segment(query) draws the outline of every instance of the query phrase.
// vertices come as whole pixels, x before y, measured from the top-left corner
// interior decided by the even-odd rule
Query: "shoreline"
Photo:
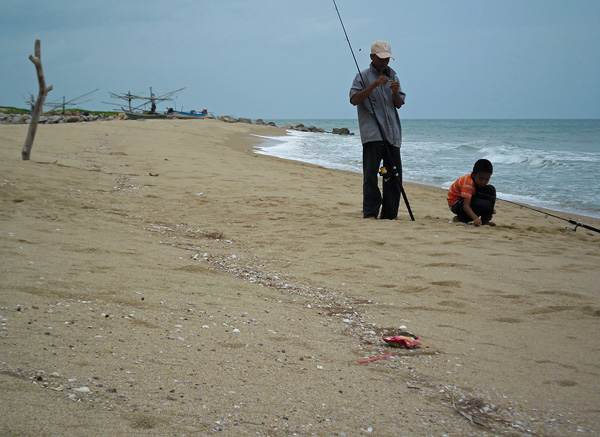
[[[180,121],[111,122],[39,126],[30,161],[19,160],[27,127],[0,126],[2,248],[0,296],[0,386],[4,392],[2,434],[75,434],[70,430],[93,429],[98,435],[139,432],[174,434],[222,431],[238,434],[342,434],[409,435],[523,434],[561,435],[579,432],[600,433],[600,421],[594,407],[598,399],[600,297],[597,292],[600,236],[585,230],[565,231],[559,222],[510,205],[498,211],[496,228],[449,225],[443,189],[407,182],[415,223],[401,206],[399,221],[361,219],[361,175],[255,153],[256,134],[282,133],[280,128],[206,121],[199,123]],[[403,328],[421,337],[422,347],[414,350],[390,348],[381,336],[398,334]],[[392,353],[381,360],[358,363]],[[483,424],[473,424],[466,414]]]
[[[566,214],[570,216],[562,218],[566,221],[574,216],[578,221],[582,221],[587,218],[596,220],[600,218],[600,214],[594,215],[592,212],[566,208],[566,207],[561,208],[556,206],[551,207],[547,207],[533,203],[521,202],[504,199],[498,196],[498,200],[509,204],[518,205],[522,208],[533,208],[556,215]],[[268,147],[269,144],[281,143],[285,143],[285,140],[279,140],[278,137],[257,137],[262,139],[261,143],[256,144],[257,153],[267,156],[271,156],[290,161],[311,164],[321,166],[308,161],[304,161],[297,159],[281,157],[264,151],[261,147]],[[407,180],[404,183],[410,184],[414,184],[436,188],[442,190],[447,193],[447,189],[435,184],[422,181]],[[323,166],[322,167],[337,171],[347,171],[358,174],[363,174],[359,171],[347,170]],[[293,135],[293,130],[291,133],[286,129],[287,134],[280,137],[285,138],[290,135]],[[514,196],[511,193],[507,196]],[[540,199],[539,203],[544,203]]]
[[[305,119],[297,121],[301,119],[274,119],[266,122],[262,119],[236,118],[228,115],[212,116],[206,119],[219,120],[229,123],[241,123],[262,126],[269,126],[284,129],[287,133],[279,137],[286,138],[295,132],[314,133],[324,133],[345,136],[350,135],[355,136],[356,132],[335,132],[343,129],[335,128],[331,132],[317,126],[319,121],[333,121],[346,122],[353,119]],[[545,206],[548,202],[543,200],[527,201],[510,200],[497,197],[504,202],[520,205],[525,208],[535,208],[555,214],[567,214],[585,218],[600,219],[600,212],[596,213],[560,205]],[[62,123],[123,120],[125,113],[107,115],[103,113],[90,114],[82,110],[75,110],[64,116],[42,117],[46,120],[42,124],[47,123],[51,124]],[[432,120],[445,121],[466,121],[473,120],[492,121],[496,120],[501,121],[509,120],[526,122],[543,120],[566,121],[593,121],[599,119],[405,119],[409,121],[428,121]],[[15,118],[12,124],[21,124],[30,122],[19,118],[20,115],[8,115],[4,120],[0,117],[0,124],[11,124],[11,117]],[[438,185],[424,181],[406,179],[406,182],[440,188],[446,190],[443,186]],[[263,139],[263,143],[276,142],[286,142],[275,137],[267,140]],[[285,157],[281,159],[289,159],[293,161],[312,163],[308,161],[304,161]],[[276,156],[261,150],[257,153],[272,156]],[[520,196],[504,192],[504,195],[511,197],[518,197]],[[317,124],[305,126],[306,121]],[[0,107],[0,116],[5,116],[1,111],[5,108]],[[325,167],[330,169],[341,170],[334,167]],[[257,144],[255,148],[260,149],[261,145]],[[568,221],[569,217],[562,219]],[[55,118],[51,122],[50,118]],[[355,172],[360,173],[357,169]]]

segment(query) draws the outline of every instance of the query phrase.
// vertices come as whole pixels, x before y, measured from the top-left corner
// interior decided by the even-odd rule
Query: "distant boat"
[[[157,119],[172,119],[174,114],[164,113],[138,112],[124,111],[128,119],[133,120]]]
[[[174,118],[181,119],[201,119],[207,116],[207,112],[196,113],[198,112],[191,112],[173,111],[173,114]]]
[[[129,109],[122,108],[128,119],[136,120],[145,119],[173,119],[172,110],[170,110],[166,113],[157,113],[156,110],[157,102],[169,101],[173,100],[175,95],[184,89],[186,87],[173,91],[169,92],[163,95],[157,96],[152,92],[152,87],[150,90],[149,96],[143,96],[131,94],[129,91],[125,94],[118,94],[109,91],[109,95],[115,98],[127,100],[129,104]],[[143,100],[142,104],[132,108],[131,102],[134,100]],[[141,108],[148,105],[152,108],[149,110],[141,110]]]

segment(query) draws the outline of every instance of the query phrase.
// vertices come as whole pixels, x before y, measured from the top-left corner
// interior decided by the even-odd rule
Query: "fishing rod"
[[[392,164],[392,170],[396,179],[401,194],[403,198],[412,221],[416,221],[414,217],[397,168],[392,154],[388,148],[392,146],[387,140],[383,129],[375,112],[374,105],[369,95],[367,98],[370,104],[371,110],[380,134],[385,145],[385,149]],[[362,87],[366,90],[366,85],[352,47],[335,0],[333,2],[335,8],[344,33],[353,58],[359,74]],[[381,174],[385,177],[383,172],[384,168],[382,168]]]
[[[482,196],[490,198],[490,199],[499,200],[524,208],[552,217],[557,219],[562,220],[574,225],[574,228],[567,227],[567,229],[575,232],[579,226],[580,227],[596,232],[600,233],[600,229],[594,227],[577,221],[572,219],[569,219],[531,207],[526,205],[492,196],[484,193],[477,193],[478,196]]]
[[[594,227],[589,225],[587,225],[572,219],[569,219],[543,211],[524,205],[514,202],[503,199],[499,199],[499,200],[516,205],[520,207],[528,209],[557,219],[562,220],[574,225],[574,228],[567,227],[567,229],[575,232],[579,226],[580,227],[596,232],[600,233],[600,229]]]

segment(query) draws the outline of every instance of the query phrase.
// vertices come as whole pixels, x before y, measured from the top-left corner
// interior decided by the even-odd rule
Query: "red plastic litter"
[[[416,341],[421,338],[417,335],[406,333],[402,333],[404,334],[390,337],[382,337],[383,340],[391,346],[396,347],[414,348],[418,345],[420,345],[420,341]]]

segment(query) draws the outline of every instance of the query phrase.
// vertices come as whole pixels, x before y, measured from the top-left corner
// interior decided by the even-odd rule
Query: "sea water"
[[[446,189],[459,177],[470,172],[476,160],[486,158],[494,164],[494,171],[491,182],[496,187],[499,199],[600,218],[600,120],[409,120],[402,120],[403,140],[401,151],[404,181],[426,184]],[[311,133],[288,130],[285,137],[264,137],[258,153],[315,164],[325,167],[362,173],[362,150],[357,119],[317,120],[273,120],[278,126],[300,122],[307,126],[317,126],[331,133],[333,128],[346,127],[356,135],[343,136],[326,133]]]

